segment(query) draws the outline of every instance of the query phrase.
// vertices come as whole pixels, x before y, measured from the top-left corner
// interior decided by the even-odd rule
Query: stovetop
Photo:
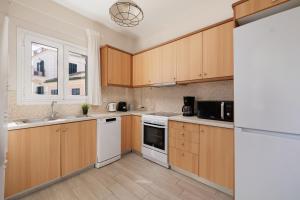
[[[158,112],[154,113],[146,114],[148,115],[155,116],[170,117],[180,115],[178,113],[174,113],[164,112]]]

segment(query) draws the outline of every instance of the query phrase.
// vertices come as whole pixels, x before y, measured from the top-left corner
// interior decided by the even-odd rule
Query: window
[[[32,86],[32,90],[35,91],[41,91],[41,90],[37,88],[43,88],[41,93],[37,93],[37,94],[50,95],[54,95],[52,93],[49,94],[48,91],[57,90],[58,90],[58,48],[54,48],[50,46],[45,45],[36,43],[35,42],[31,42],[31,49],[32,57],[31,55],[32,69],[33,72],[31,78]],[[44,93],[44,87],[45,88],[45,92],[47,93]]]
[[[52,89],[51,91],[51,95],[58,95],[58,90],[56,89]]]
[[[73,88],[72,91],[72,95],[80,95],[80,88]]]
[[[44,93],[44,87],[42,86],[37,86],[36,89],[36,94],[43,95]]]
[[[86,90],[87,82],[86,76],[87,62],[87,56],[83,54],[85,53],[83,51],[79,51],[73,48],[69,47],[65,49],[65,65],[68,65],[69,67],[68,71],[70,72],[66,75],[65,81],[66,83],[65,87],[66,89],[66,97],[70,99],[78,98],[82,97],[87,96],[87,88]],[[73,93],[73,89],[79,89],[79,92],[77,92]]]
[[[48,103],[54,100],[62,102],[71,102],[69,101],[80,103],[85,102],[87,98],[87,62],[86,49],[66,42],[21,29],[18,29],[18,65],[18,78],[17,82],[18,87],[17,91],[18,99],[18,104],[43,103]]]
[[[71,63],[69,63],[69,75],[76,73],[77,73],[77,64]]]

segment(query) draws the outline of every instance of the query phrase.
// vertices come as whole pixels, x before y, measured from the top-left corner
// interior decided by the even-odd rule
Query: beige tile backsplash
[[[12,90],[8,92],[8,112],[10,121],[19,119],[34,118],[43,118],[47,117],[51,113],[51,109],[50,105],[17,105],[17,100],[16,91]],[[108,87],[102,90],[103,102],[102,106],[93,106],[90,112],[105,112],[107,103],[110,102],[126,101],[130,103],[132,102],[133,93],[132,89],[113,87]],[[81,104],[55,104],[55,110],[60,116],[73,115],[77,115],[82,114],[81,108]]]
[[[220,81],[216,82],[201,83],[185,85],[180,85],[169,87],[155,88],[157,87],[138,88],[134,89],[114,87],[102,88],[103,104],[104,105],[92,107],[91,112],[106,112],[106,103],[111,102],[126,101],[130,104],[132,104],[135,110],[139,104],[145,106],[147,110],[171,112],[176,112],[180,114],[183,102],[183,96],[195,96],[197,100],[233,100],[233,81]],[[16,91],[12,90],[8,92],[8,102],[9,120],[12,120],[28,118],[40,118],[47,117],[51,111],[50,105],[17,105]],[[55,106],[55,110],[61,115],[76,115],[81,114],[81,108],[79,104],[59,104]]]
[[[141,105],[145,106],[149,110],[150,110],[181,113],[183,102],[183,96],[195,96],[197,100],[233,100],[233,81],[220,81],[216,82],[199,83],[186,85],[179,85],[170,87],[156,88],[157,87],[149,88],[142,88],[134,89],[134,105]]]

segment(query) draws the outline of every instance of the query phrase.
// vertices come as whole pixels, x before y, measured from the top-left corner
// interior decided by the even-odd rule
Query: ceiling
[[[238,0],[135,0],[136,3],[143,9],[145,18],[138,26],[131,28],[126,28],[116,25],[110,18],[109,13],[109,9],[112,4],[116,2],[116,0],[53,0],[57,3],[62,5],[82,15],[107,26],[116,31],[121,32],[136,38],[145,38],[160,34],[163,30],[163,34],[168,35],[168,34],[174,36],[173,32],[178,32],[178,34],[186,33],[225,19],[233,16],[232,7],[231,8],[232,3]]]

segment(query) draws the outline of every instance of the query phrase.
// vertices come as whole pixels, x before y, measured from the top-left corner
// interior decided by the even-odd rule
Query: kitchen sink
[[[69,119],[74,119],[86,117],[87,116],[79,115],[74,115],[70,116],[66,116],[52,119],[51,118],[33,119],[23,119],[15,121],[16,124],[24,124],[37,123],[48,122],[55,121],[59,121]]]

